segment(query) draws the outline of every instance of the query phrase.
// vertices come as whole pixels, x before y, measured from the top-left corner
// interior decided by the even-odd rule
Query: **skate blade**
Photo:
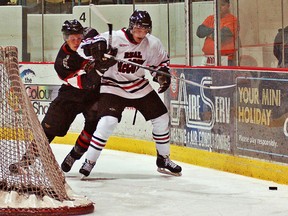
[[[174,176],[178,176],[178,177],[182,175],[182,173],[181,172],[177,173],[174,173],[164,168],[159,168],[156,170],[160,173]]]
[[[83,181],[87,179],[87,176],[86,176],[82,174],[81,173],[80,180],[84,180]]]

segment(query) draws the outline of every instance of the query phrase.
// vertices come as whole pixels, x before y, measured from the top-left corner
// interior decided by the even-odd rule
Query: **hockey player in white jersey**
[[[105,67],[106,61],[103,57],[106,50],[109,33],[107,32],[102,34],[106,41],[97,39],[94,45],[98,47],[96,54],[91,51],[98,65],[103,65],[103,70],[97,70],[103,74],[101,83],[99,104],[98,105],[99,122],[91,140],[90,145],[87,152],[85,161],[79,172],[85,176],[89,175],[106,144],[108,139],[121,119],[122,113],[126,107],[133,107],[142,113],[146,121],[151,120],[153,128],[152,131],[153,138],[156,143],[157,157],[156,163],[159,172],[180,176],[182,168],[169,159],[170,151],[169,115],[166,107],[158,95],[153,89],[149,82],[145,77],[145,70],[133,65],[121,62],[115,62],[112,67],[110,60],[107,68]],[[146,11],[135,10],[129,20],[129,27],[117,31],[113,31],[112,36],[112,41],[113,53],[117,58],[135,62],[142,65],[151,67],[162,72],[162,73],[152,73],[154,80],[158,82],[160,86],[157,93],[162,93],[168,89],[170,85],[171,79],[169,75],[169,57],[160,40],[151,34],[152,28],[152,22],[149,13]],[[103,47],[103,53],[99,53],[99,47]],[[163,75],[163,72],[168,74]]]

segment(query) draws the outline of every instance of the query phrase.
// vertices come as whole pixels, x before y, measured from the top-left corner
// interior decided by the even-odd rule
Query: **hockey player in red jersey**
[[[170,151],[169,116],[167,109],[163,102],[145,77],[145,73],[144,69],[122,62],[118,63],[104,70],[101,82],[98,115],[99,113],[99,121],[95,132],[94,132],[87,152],[85,161],[79,172],[85,176],[89,175],[107,142],[121,118],[122,113],[125,107],[133,107],[142,113],[146,120],[151,120],[153,128],[152,131],[153,138],[156,143],[157,157],[156,163],[158,167],[158,172],[180,176],[182,168],[169,159]],[[169,72],[169,58],[160,40],[151,34],[152,28],[152,22],[149,13],[146,11],[135,10],[131,16],[129,22],[129,27],[117,31],[113,31],[112,38],[112,47],[118,50],[116,57],[122,59],[131,61],[162,71],[162,73],[151,73],[154,78],[160,85],[157,93],[162,93],[168,89],[170,85],[171,79]],[[105,51],[96,55],[96,62],[101,63],[106,49],[102,49]],[[107,45],[105,41],[99,41],[98,46],[106,47]],[[109,39],[109,32],[101,34],[104,38]],[[163,76],[163,72],[168,74]]]
[[[66,20],[62,26],[62,30],[64,42],[59,51],[54,64],[54,67],[59,77],[64,83],[60,88],[57,97],[52,101],[46,114],[41,123],[45,133],[48,139],[49,143],[57,136],[65,136],[75,118],[79,114],[83,114],[85,120],[84,127],[77,139],[75,145],[66,157],[61,165],[62,170],[65,172],[69,172],[75,161],[79,159],[87,151],[92,135],[96,128],[97,122],[97,101],[99,97],[100,80],[101,78],[96,71],[97,65],[95,65],[94,61],[82,57],[76,52],[79,47],[82,40],[91,37],[97,36],[98,32],[92,28],[83,28],[79,21],[75,20]],[[18,163],[11,164],[9,168],[11,172],[18,172],[18,167],[26,168],[36,159],[37,155],[31,151],[27,150]],[[82,47],[86,52],[90,52],[90,46]],[[35,149],[35,143],[33,140],[29,149]],[[92,47],[96,50],[99,47]]]
[[[80,158],[88,148],[92,135],[96,128],[97,123],[96,116],[96,107],[95,103],[99,97],[100,77],[95,70],[91,60],[88,60],[82,57],[76,52],[80,44],[83,39],[96,36],[98,33],[95,29],[87,28],[83,28],[80,22],[74,19],[75,20],[66,20],[62,27],[64,42],[59,51],[55,61],[54,67],[59,77],[64,83],[59,90],[57,97],[53,100],[41,124],[48,139],[49,143],[57,136],[65,136],[71,125],[78,114],[83,114],[85,121],[83,130],[78,137],[74,146],[61,165],[62,170],[65,172],[69,172],[74,162]]]

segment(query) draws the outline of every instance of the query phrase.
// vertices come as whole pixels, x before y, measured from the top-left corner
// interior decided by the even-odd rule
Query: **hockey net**
[[[65,177],[56,160],[36,114],[26,93],[25,88],[19,75],[18,58],[17,48],[12,46],[0,47],[0,116],[0,199],[0,215],[57,215],[78,215],[91,213],[94,209],[93,203],[84,196],[75,195],[66,182]]]

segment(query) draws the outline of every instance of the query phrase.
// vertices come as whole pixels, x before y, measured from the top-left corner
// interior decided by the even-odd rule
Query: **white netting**
[[[31,208],[37,212],[41,210],[48,212],[51,207],[53,213],[56,209],[59,212],[68,207],[82,208],[86,206],[89,211],[93,210],[93,203],[85,198],[78,197],[68,190],[65,181],[65,177],[58,164],[55,158],[35,112],[29,99],[25,91],[25,88],[19,75],[17,47],[0,47],[0,125],[0,212],[15,211],[19,216],[22,211],[26,209],[32,212]],[[65,215],[68,215],[66,210]]]

